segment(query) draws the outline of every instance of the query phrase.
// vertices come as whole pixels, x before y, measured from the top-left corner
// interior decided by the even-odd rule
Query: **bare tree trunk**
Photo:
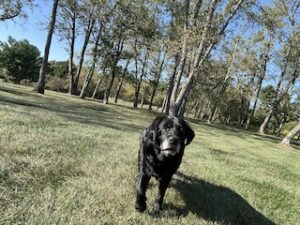
[[[135,87],[135,97],[133,105],[134,108],[137,108],[138,104],[139,95],[141,86],[143,79],[143,78],[145,74],[145,70],[148,58],[148,53],[145,53],[145,56],[142,69],[141,74],[138,80],[136,81],[137,83]],[[137,74],[136,75],[137,77]]]
[[[283,66],[279,80],[276,87],[274,99],[273,99],[270,111],[270,113],[268,113],[264,121],[261,125],[259,131],[262,134],[264,134],[269,121],[270,121],[271,117],[277,109],[278,104],[280,103],[282,99],[287,93],[290,87],[289,86],[292,82],[292,84],[294,83],[296,78],[294,76],[293,79],[289,83],[284,91],[280,94],[281,89],[281,85],[286,74],[286,72],[288,65],[288,59],[286,59]],[[287,53],[286,58],[289,58],[291,51],[291,47],[290,45]],[[297,72],[297,69],[295,69],[294,74],[298,73]],[[270,118],[268,118],[269,116],[270,114]]]
[[[91,33],[93,29],[95,23],[95,19],[93,17],[93,11],[92,11],[89,16],[88,24],[85,32],[85,36],[82,48],[81,50],[79,64],[77,69],[76,74],[74,78],[74,82],[73,86],[74,92],[77,92],[79,79],[80,78],[80,74],[82,69],[82,67],[84,60],[85,53],[87,48]],[[102,29],[102,26],[101,27]]]
[[[228,80],[231,78],[233,72],[233,68],[234,64],[235,56],[234,56],[229,67],[227,71],[227,73],[218,92],[211,114],[209,118],[209,123],[211,123],[215,115],[216,109],[218,106],[219,102],[221,99],[225,91],[226,91],[227,85]],[[233,54],[235,54],[234,52]],[[236,49],[236,46],[235,47]]]
[[[140,105],[142,106],[140,106],[142,110],[144,106],[145,94],[145,88],[143,92],[142,91],[142,96]]]
[[[205,111],[208,111],[210,107],[211,101],[209,100],[205,107]],[[202,120],[206,118],[203,117],[207,114],[203,113],[205,114],[200,115],[202,114],[198,115],[200,116],[201,115],[201,118]]]
[[[181,105],[176,105],[176,99],[180,81],[184,68],[185,63],[187,54],[187,42],[188,34],[189,18],[190,4],[190,0],[186,0],[185,3],[185,19],[183,35],[183,42],[182,46],[181,53],[174,81],[174,83],[170,98],[170,107],[169,114],[176,117],[179,110],[179,106]]]
[[[101,32],[101,28],[98,32],[95,42],[95,44],[93,50],[93,59],[92,64],[86,77],[85,78],[82,89],[80,94],[80,98],[84,99],[87,93],[87,90],[91,80],[93,76],[97,61],[98,57],[98,47],[102,31]]]
[[[80,96],[81,99],[84,99],[85,98],[87,93],[88,87],[93,76],[95,68],[95,65],[93,61],[93,65],[90,68],[86,77],[85,78],[81,91]]]
[[[180,117],[184,117],[184,114],[186,109],[186,105],[188,101],[188,97],[190,92],[192,88],[192,83],[191,82],[188,90],[189,91],[187,91],[182,103],[179,110],[178,115]]]
[[[172,90],[173,92],[174,83],[176,72],[178,65],[179,61],[178,60],[178,56],[179,58],[178,53],[175,57],[175,63],[173,72],[171,76],[170,77],[169,82],[168,89],[166,93],[165,103],[165,107],[163,107],[162,111],[166,113],[167,114],[169,114],[170,106],[170,101]]]
[[[167,53],[167,49],[165,53],[163,56],[163,58],[160,64],[158,71],[156,71],[155,76],[154,85],[150,100],[149,106],[148,110],[151,111],[152,109],[153,100],[156,93],[159,82],[161,75],[163,67],[165,60],[166,55]]]
[[[193,20],[194,24],[195,27],[197,24],[198,17],[200,10],[200,9],[202,5],[202,0],[198,0],[195,7]]]
[[[197,113],[201,106],[200,105],[200,101],[198,100],[196,100],[193,107],[194,109],[194,114],[193,118],[197,119],[195,118],[197,118]]]
[[[165,94],[164,93],[164,98],[161,108],[162,108],[161,111],[164,112],[166,107],[167,101],[167,90]]]
[[[268,113],[260,127],[259,132],[261,134],[265,134],[265,130],[271,118],[274,113],[275,110],[272,106],[272,108]]]
[[[92,98],[95,99],[97,93],[100,85],[102,82],[102,78],[100,78],[99,81],[98,81],[93,93]]]
[[[128,59],[125,67],[124,68],[122,75],[120,78],[120,79],[117,90],[115,98],[115,103],[117,103],[120,91],[122,87],[123,81],[127,72],[127,69],[130,62],[130,59]]]
[[[72,15],[72,21],[71,34],[70,47],[69,52],[70,50],[69,57],[68,69],[69,83],[69,93],[70,95],[74,95],[76,94],[74,88],[74,80],[73,67],[74,49],[76,34],[76,16],[74,15]]]
[[[49,26],[47,38],[45,47],[44,51],[44,55],[39,73],[39,78],[34,90],[35,91],[41,94],[44,94],[45,84],[45,77],[48,61],[52,37],[56,20],[56,18],[58,3],[59,0],[54,0],[53,3],[51,18]]]
[[[198,120],[200,118],[204,108],[205,104],[204,101],[199,108],[197,112],[196,117]]]
[[[238,128],[242,127],[243,123],[244,123],[245,113],[245,106],[244,108],[245,102],[245,98],[244,96],[245,92],[245,91],[242,87],[241,100],[239,106],[239,107],[238,111],[239,109],[238,119],[236,127]]]
[[[105,93],[104,104],[108,104],[109,99],[111,90],[113,85],[117,70],[117,65],[118,63],[123,50],[124,44],[124,39],[123,41],[121,36],[119,39],[119,41],[117,47],[117,53],[115,61],[113,65],[112,74],[112,76],[108,86]]]
[[[251,121],[254,115],[256,108],[258,100],[258,98],[260,94],[262,83],[264,79],[264,75],[262,76],[260,76],[259,79],[257,86],[257,88],[254,95],[254,102],[253,107],[250,112],[248,116],[247,123],[246,121],[245,129],[248,129]],[[265,75],[265,72],[264,73]]]
[[[290,145],[290,143],[293,137],[300,133],[300,121],[296,127],[293,127],[295,128],[291,131],[290,131],[288,135],[282,140],[281,144],[288,145]]]

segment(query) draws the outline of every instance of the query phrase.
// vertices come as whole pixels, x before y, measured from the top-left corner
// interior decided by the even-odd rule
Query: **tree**
[[[291,0],[287,2],[281,0],[277,0],[275,5],[269,8],[270,13],[274,16],[280,18],[278,23],[276,24],[280,31],[277,38],[281,48],[279,50],[277,53],[277,64],[280,68],[280,73],[276,87],[275,91],[275,95],[271,104],[268,112],[263,122],[260,127],[259,132],[262,134],[264,134],[269,122],[274,114],[276,114],[277,109],[279,104],[289,91],[294,85],[298,75],[300,64],[299,57],[300,59],[300,49],[298,44],[300,39],[300,34],[297,28],[299,25],[299,21],[296,19],[300,8],[299,2],[295,0]]]
[[[153,101],[159,84],[160,79],[162,72],[166,57],[167,53],[167,49],[165,49],[162,53],[160,52],[158,53],[162,54],[162,58],[161,61],[159,56],[157,62],[158,63],[155,69],[154,74],[154,80],[152,81],[153,85],[153,88],[152,93],[150,99],[149,107],[148,109],[149,111],[152,110]]]
[[[123,82],[127,73],[128,73],[128,66],[130,62],[130,59],[128,59],[122,73],[121,77],[119,79],[119,83],[118,85],[116,94],[115,99],[115,103],[117,103],[118,102],[119,94],[123,84]]]
[[[102,33],[102,29],[103,27],[101,24],[97,35],[95,41],[94,46],[92,50],[93,59],[92,60],[92,64],[89,69],[88,73],[85,78],[82,89],[81,88],[80,98],[85,98],[87,91],[87,89],[94,74],[95,69],[97,61],[99,57],[99,53],[98,51],[100,38]]]
[[[68,69],[69,83],[69,94],[73,95],[74,93],[75,95],[74,84],[74,79],[75,73],[73,65],[74,65],[74,51],[75,43],[78,31],[77,25],[77,21],[79,17],[80,7],[78,1],[79,0],[61,0],[63,1],[59,1],[60,10],[58,12],[58,20],[56,28],[57,28],[58,32],[61,37],[62,40],[66,40],[69,46],[69,65]]]
[[[90,37],[94,27],[96,21],[95,10],[95,6],[90,3],[86,5],[81,8],[80,12],[81,16],[79,18],[80,25],[84,27],[84,39],[83,44],[81,49],[79,62],[74,79],[74,83],[72,88],[72,92],[75,93],[77,92],[78,84],[82,68],[87,47],[90,40]]]
[[[300,120],[298,124],[298,125],[295,126],[287,135],[282,141],[281,144],[286,145],[288,145],[289,146],[291,141],[293,138],[294,137],[298,134],[300,133]]]
[[[8,42],[2,44],[2,50],[0,50],[0,67],[5,68],[6,72],[9,77],[9,79],[16,83],[20,83],[21,80],[26,79],[30,82],[36,81],[38,77],[38,71],[40,62],[39,57],[40,59],[40,52],[37,47],[30,44],[28,40],[17,41],[10,37],[9,38]]]
[[[50,22],[48,30],[48,33],[45,47],[43,61],[42,59],[42,64],[40,68],[39,74],[39,78],[34,90],[41,94],[44,94],[45,84],[45,77],[48,61],[48,60],[50,49],[52,38],[53,33],[56,20],[57,9],[59,0],[53,0],[53,4]]]
[[[184,34],[183,33],[184,38],[181,50],[182,50],[180,59],[175,78],[175,84],[174,84],[170,101],[171,102],[170,113],[172,115],[178,115],[179,110],[184,99],[189,91],[193,77],[197,74],[197,70],[201,67],[215,45],[220,41],[224,34],[224,33],[230,22],[242,6],[244,2],[243,0],[233,1],[228,1],[226,5],[223,5],[224,9],[223,14],[219,14],[216,10],[219,0],[212,0],[209,6],[209,8],[205,16],[205,22],[202,28],[202,33],[197,33],[193,40],[195,40],[194,45],[198,47],[193,49],[191,54],[192,56],[189,72],[185,81],[182,86],[180,91],[178,94],[178,87],[180,82],[180,78],[185,65],[188,65],[185,62],[187,58],[187,36],[189,35],[188,30],[189,29],[190,1],[186,0],[185,5],[185,11]],[[216,24],[216,19],[218,21]]]
[[[24,6],[28,6],[32,7],[33,0],[1,0],[0,3],[0,21],[4,21],[10,19],[12,19],[18,16],[26,16],[26,15],[23,10]]]

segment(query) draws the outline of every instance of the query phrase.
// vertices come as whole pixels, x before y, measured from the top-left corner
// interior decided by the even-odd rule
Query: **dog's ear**
[[[194,131],[192,129],[187,122],[183,121],[184,125],[185,133],[185,145],[186,145],[190,144],[193,139],[194,139],[195,135]]]

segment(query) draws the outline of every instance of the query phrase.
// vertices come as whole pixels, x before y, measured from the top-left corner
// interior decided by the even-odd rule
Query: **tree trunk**
[[[50,50],[51,42],[54,29],[56,20],[57,9],[58,3],[59,0],[54,0],[53,3],[51,18],[49,26],[47,38],[45,47],[44,51],[44,55],[39,73],[39,78],[34,90],[35,91],[41,94],[44,94],[45,84],[45,77],[48,61],[49,54]]]
[[[165,60],[166,55],[167,53],[167,49],[165,53],[163,56],[163,58],[160,64],[158,71],[156,71],[156,73],[155,77],[153,90],[151,96],[148,110],[151,111],[152,109],[153,100],[155,96],[159,82],[161,75],[163,67]]]
[[[202,5],[202,0],[198,0],[195,7],[194,11],[193,22],[195,27],[197,25],[198,17],[200,10],[200,9]]]
[[[260,127],[259,132],[261,134],[265,134],[265,131],[270,120],[275,110],[272,108],[268,113]]]
[[[93,17],[93,12],[92,12],[89,17],[87,28],[85,32],[85,36],[82,48],[81,50],[79,63],[74,80],[73,88],[75,93],[76,93],[78,88],[78,84],[82,67],[84,60],[85,53],[87,48],[91,33],[93,29],[95,23],[95,19]],[[101,27],[102,29],[102,26]]]
[[[262,83],[264,79],[265,72],[264,71],[264,75],[259,77],[259,82],[258,80],[257,88],[254,95],[254,102],[253,107],[250,112],[248,116],[247,123],[246,121],[245,129],[248,129],[251,121],[254,115],[256,108],[258,100],[258,98],[260,94]]]
[[[117,47],[117,52],[114,64],[113,63],[112,75],[111,79],[105,93],[105,97],[103,102],[104,104],[108,104],[111,90],[113,85],[117,70],[117,65],[118,63],[123,50],[124,44],[124,40],[122,40],[122,37],[119,37],[119,39]]]
[[[203,109],[205,105],[204,101],[199,108],[196,114],[196,118],[199,119],[200,118],[203,111]]]
[[[196,120],[198,110],[200,109],[200,101],[198,100],[196,100],[193,106],[194,112],[193,118],[195,118]]]
[[[218,0],[212,0],[209,11],[203,31],[200,39],[200,43],[195,55],[193,63],[192,68],[182,88],[176,99],[176,101],[174,101],[175,98],[171,98],[171,103],[170,114],[176,116],[181,105],[186,92],[188,91],[188,88],[196,72],[198,67],[201,66],[208,56],[213,47],[218,43],[219,38],[215,38],[215,40],[211,40],[210,43],[207,43],[208,33],[216,7]],[[218,37],[222,36],[229,23],[243,3],[243,0],[240,0],[237,4],[233,9],[232,13],[228,17],[226,21],[219,31],[216,35]],[[176,96],[176,93],[172,93],[172,97]],[[206,51],[205,49],[206,46]]]
[[[287,92],[288,90],[288,88],[284,91],[282,95],[280,95],[281,87],[281,85],[285,76],[288,64],[288,60],[286,60],[283,66],[279,80],[276,87],[275,94],[274,98],[272,102],[270,111],[267,115],[264,121],[261,125],[259,130],[260,134],[264,134],[265,132],[265,130],[272,116],[275,112],[277,109],[277,107],[281,100]],[[288,58],[291,52],[291,46],[289,46],[289,48],[288,52],[286,56]]]
[[[80,98],[84,99],[87,93],[87,90],[91,80],[93,76],[97,61],[98,57],[98,47],[102,31],[101,32],[101,28],[98,32],[95,42],[95,44],[93,50],[93,61],[88,73],[86,77],[85,78],[82,89],[80,94]]]
[[[143,92],[142,91],[142,96],[140,105],[142,106],[140,106],[142,110],[144,106],[145,94],[145,88]]]
[[[127,72],[127,69],[130,62],[130,60],[129,58],[124,69],[121,77],[120,78],[120,79],[117,90],[115,98],[115,103],[117,103],[120,91],[122,87],[123,81]]]
[[[81,99],[84,99],[85,98],[87,93],[88,87],[93,76],[95,68],[95,64],[93,62],[93,64],[90,68],[86,77],[85,78],[81,91],[80,96]]]
[[[92,98],[95,99],[97,93],[100,85],[102,82],[102,78],[100,78],[99,81],[98,81],[93,93]]]
[[[290,145],[290,143],[293,137],[300,133],[300,121],[296,127],[295,126],[293,130],[289,132],[287,136],[282,140],[281,144],[288,145]]]
[[[227,71],[227,73],[218,92],[217,97],[215,99],[215,103],[212,110],[211,114],[209,118],[209,123],[211,123],[215,115],[216,109],[218,106],[219,102],[221,99],[225,91],[226,91],[227,85],[228,80],[231,78],[233,71],[234,62],[235,58],[233,58],[231,63]],[[235,54],[234,52],[233,54]]]
[[[192,83],[191,82],[188,90],[189,91],[187,91],[182,103],[179,110],[178,115],[178,116],[183,118],[184,117],[185,109],[186,111],[186,106],[188,99],[189,94],[192,88]]]
[[[187,55],[187,42],[188,34],[189,18],[190,4],[190,0],[186,0],[185,3],[185,20],[183,34],[183,41],[182,45],[181,54],[175,76],[174,83],[170,98],[170,105],[169,114],[173,116],[177,116],[179,109],[180,105],[176,104],[176,99],[181,77],[184,70],[185,63]]]
[[[170,102],[171,94],[173,90],[175,77],[179,61],[178,59],[179,57],[178,53],[175,57],[175,63],[173,72],[171,76],[170,76],[168,88],[166,94],[165,101],[165,105],[162,110],[164,112],[167,114],[169,114],[170,106]]]
[[[137,82],[137,84],[135,88],[135,97],[133,105],[134,108],[137,108],[138,104],[139,95],[141,86],[143,79],[143,78],[145,74],[145,70],[148,58],[148,53],[145,53],[145,56],[142,69],[141,74],[139,78],[136,82]],[[137,75],[137,71],[136,72],[136,77]],[[137,69],[137,67],[135,68]]]
[[[73,15],[72,20],[71,34],[70,47],[69,52],[70,50],[69,61],[68,67],[69,85],[69,94],[71,95],[75,95],[76,93],[74,89],[74,80],[73,67],[74,49],[76,34],[76,17],[77,16]]]

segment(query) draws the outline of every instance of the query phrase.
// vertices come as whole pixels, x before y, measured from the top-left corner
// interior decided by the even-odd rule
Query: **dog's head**
[[[187,145],[192,141],[195,135],[193,130],[191,128],[183,119],[175,117],[169,116],[162,116],[156,118],[150,126],[150,130],[153,134],[153,141],[155,141],[155,145],[160,149],[161,153],[166,157],[171,157],[176,155],[180,153],[184,148]]]

